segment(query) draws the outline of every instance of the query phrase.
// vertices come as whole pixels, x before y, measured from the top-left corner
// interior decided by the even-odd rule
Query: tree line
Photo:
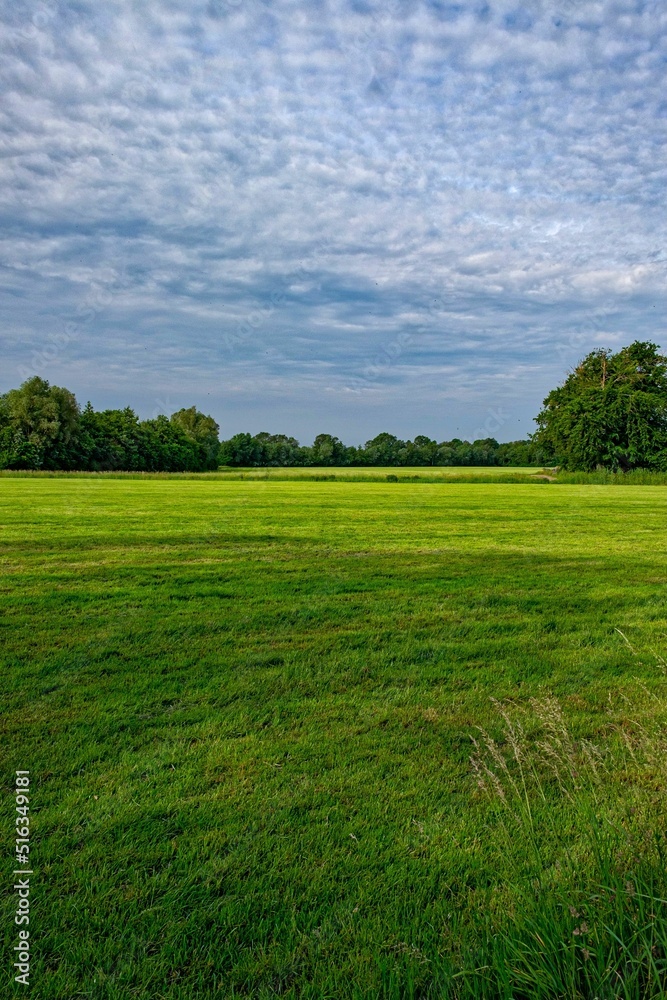
[[[163,415],[142,422],[130,407],[97,411],[89,403],[81,410],[73,393],[36,376],[0,397],[0,468],[82,471],[204,471],[218,468],[219,461],[218,426],[214,419],[201,413],[194,407],[179,410],[168,418]]]
[[[130,407],[97,411],[89,403],[81,410],[73,393],[36,376],[0,397],[0,468],[21,470],[191,472],[213,470],[219,467],[316,466],[482,466],[543,464],[550,457],[533,441],[519,441],[502,444],[491,438],[469,442],[457,438],[439,443],[424,435],[405,441],[383,432],[361,446],[347,446],[333,435],[319,434],[311,446],[303,446],[294,438],[283,434],[241,433],[220,442],[217,421],[193,407],[142,421]]]
[[[652,342],[637,341],[615,353],[600,349],[589,353],[546,398],[536,421],[538,431],[527,440],[500,443],[491,437],[470,442],[456,438],[442,443],[422,435],[405,441],[385,432],[359,446],[346,446],[335,436],[319,433],[312,445],[304,446],[291,436],[266,433],[241,433],[220,442],[217,421],[193,407],[144,421],[130,408],[95,411],[90,402],[81,410],[73,393],[35,376],[0,397],[0,468],[97,471],[208,471],[219,467],[316,466],[499,466],[558,465],[569,471],[648,469],[667,472],[667,359]]]
[[[456,438],[450,441],[438,442],[420,434],[413,440],[404,441],[389,433],[381,433],[361,446],[346,446],[337,437],[327,434],[319,434],[311,446],[302,446],[292,437],[262,433],[257,435],[239,434],[220,444],[221,464],[238,467],[280,467],[285,466],[350,467],[379,466],[389,467],[438,466],[519,466],[543,463],[544,451],[530,441],[518,441],[501,444],[493,437],[469,442]]]

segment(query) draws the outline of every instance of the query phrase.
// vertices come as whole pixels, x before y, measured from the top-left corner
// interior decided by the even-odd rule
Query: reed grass
[[[532,699],[528,708],[498,704],[503,731],[495,738],[482,728],[473,739],[472,774],[494,817],[492,840],[498,853],[497,868],[505,876],[502,890],[491,895],[483,914],[465,928],[459,958],[463,968],[453,972],[451,996],[461,1000],[496,997],[500,1000],[590,1000],[595,997],[635,1000],[664,997],[667,986],[667,822],[662,797],[655,794],[667,776],[667,700],[645,690],[644,703],[627,704],[620,724],[613,709],[603,739],[597,742],[574,737],[555,698]]]

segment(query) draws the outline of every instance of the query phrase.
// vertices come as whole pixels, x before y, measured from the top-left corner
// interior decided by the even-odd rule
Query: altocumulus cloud
[[[299,0],[189,0],[20,3],[1,2],[2,83],[0,392],[34,370],[103,406],[133,403],[143,415],[193,402],[216,415],[227,434],[242,429],[294,432],[305,440],[326,429],[354,443],[384,428],[400,434],[473,435],[482,428],[504,439],[526,435],[545,391],[586,351],[636,338],[664,339],[667,7],[663,2],[562,0],[471,2]]]

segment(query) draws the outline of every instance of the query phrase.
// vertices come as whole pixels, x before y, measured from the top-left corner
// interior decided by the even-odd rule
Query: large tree
[[[389,433],[383,431],[364,445],[365,463],[372,466],[395,466],[405,464],[401,459],[400,452],[407,444]]]
[[[202,452],[203,467],[207,469],[216,469],[219,463],[219,427],[214,418],[199,411],[193,406],[188,408],[184,408],[172,414],[170,419],[171,423],[182,430],[190,440],[197,443]]]
[[[18,469],[44,468],[49,469],[70,469],[75,467],[76,438],[79,421],[79,408],[74,396],[68,389],[49,385],[48,381],[36,376],[26,381],[17,389],[11,390],[0,399],[0,463],[6,467]]]
[[[614,471],[636,468],[667,470],[667,359],[654,343],[637,341],[615,353],[607,350],[596,350],[587,355],[568,376],[563,384],[551,392],[544,401],[544,407],[536,419],[538,426],[534,441],[556,456],[556,461],[566,469],[590,471],[600,467]]]
[[[316,466],[340,466],[345,464],[345,447],[338,438],[329,434],[318,434],[316,437],[310,450],[312,464]]]

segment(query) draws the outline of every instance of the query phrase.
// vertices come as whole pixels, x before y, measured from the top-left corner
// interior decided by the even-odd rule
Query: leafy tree
[[[210,467],[210,459],[203,444],[190,435],[177,423],[167,419],[165,415],[159,415],[156,419],[141,422],[139,426],[141,462],[144,469],[148,471],[202,471]],[[217,453],[215,459],[217,468]]]
[[[496,439],[490,438],[485,439],[478,439],[473,442],[471,451],[472,451],[471,459],[473,465],[480,466],[493,466],[497,464],[496,458],[499,445]]]
[[[280,434],[272,435],[267,432],[260,432],[254,439],[258,446],[258,451],[254,464],[264,466],[288,467],[308,464],[308,450],[300,447],[299,443],[295,438]]]
[[[399,451],[405,447],[405,442],[401,441],[391,434],[384,432],[367,442],[364,447],[365,464],[372,466],[394,466],[402,464],[399,459]]]
[[[447,442],[443,442],[438,446],[437,457],[437,464],[444,466],[464,466],[473,464],[473,456],[472,447],[470,443],[457,438]]]
[[[141,434],[138,415],[129,407],[118,409],[95,412],[89,403],[82,415],[82,428],[89,446],[88,467],[95,471],[145,471],[146,465],[141,445]]]
[[[221,464],[231,466],[240,466],[245,467],[261,465],[264,452],[262,443],[258,441],[248,433],[240,433],[235,435],[230,439],[221,443],[219,456]]]
[[[204,414],[193,406],[189,408],[184,408],[172,414],[170,420],[172,424],[180,428],[189,438],[200,446],[203,454],[203,468],[208,469],[217,469],[219,458],[219,426],[213,417]]]
[[[342,462],[340,463],[344,466],[359,466],[364,464],[363,460],[362,449],[361,447],[351,446],[344,446]]]
[[[438,466],[452,466],[456,464],[456,451],[452,444],[448,442],[444,442],[438,445],[435,463]]]
[[[412,461],[415,465],[435,465],[437,460],[438,448],[436,441],[431,439],[424,435],[419,435],[414,438]]]
[[[311,456],[311,464],[317,466],[340,466],[345,464],[345,447],[338,438],[329,434],[318,434],[310,450]]]
[[[10,390],[2,399],[2,446],[5,467],[19,469],[68,469],[73,467],[71,461],[74,441],[78,429],[79,409],[74,395],[67,389],[51,385],[45,380],[36,375],[22,384],[18,389]]]
[[[658,346],[650,342],[636,341],[615,354],[608,350],[597,350],[588,354],[568,376],[562,386],[551,391],[544,401],[544,407],[536,419],[538,430],[535,436],[536,444],[555,455],[556,461],[566,469],[588,471],[601,467],[614,471],[641,467],[656,470],[667,470],[667,357],[658,353]]]

